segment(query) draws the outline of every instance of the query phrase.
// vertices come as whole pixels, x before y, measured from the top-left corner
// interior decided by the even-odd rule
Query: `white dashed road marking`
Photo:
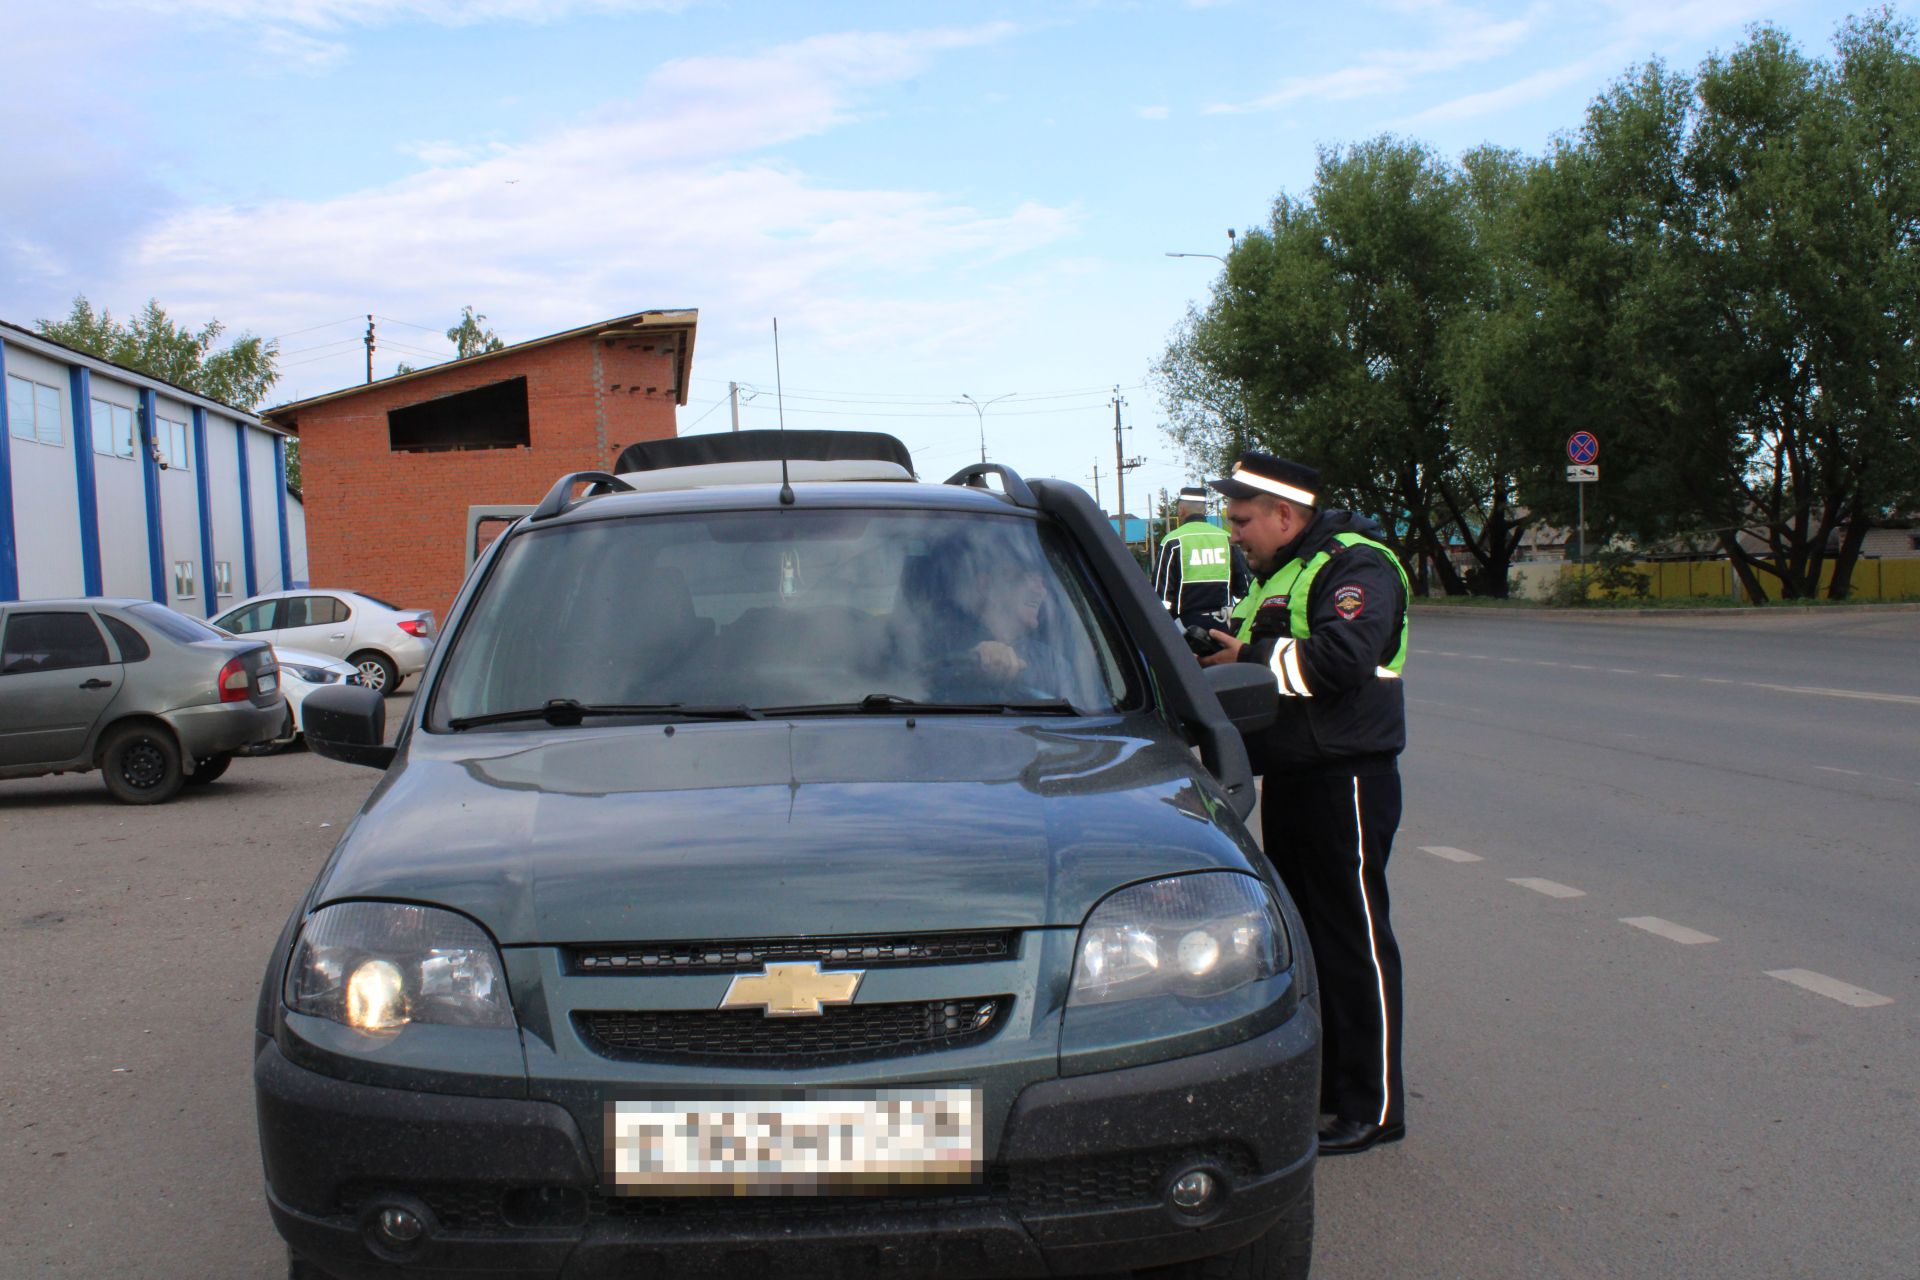
[[[1837,774],[1856,777],[1864,775],[1857,771],[1826,766],[1815,766],[1816,770]]]
[[[1620,922],[1684,945],[1697,945],[1721,941],[1716,937],[1655,916],[1621,918]]]
[[[1549,880],[1537,878],[1510,878],[1509,882],[1553,898],[1572,898],[1586,896],[1584,891]]]
[[[1767,975],[1856,1008],[1871,1008],[1893,1003],[1893,999],[1815,972],[1802,969],[1767,970]]]
[[[1421,850],[1446,860],[1458,863],[1469,863],[1478,862],[1483,860],[1480,856],[1457,848],[1442,846],[1438,847],[1420,846]]]

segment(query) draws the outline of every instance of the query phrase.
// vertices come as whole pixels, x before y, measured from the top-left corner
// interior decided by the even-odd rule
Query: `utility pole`
[[[364,340],[366,351],[366,381],[370,384],[373,380],[373,355],[375,348],[375,339],[374,318],[372,314],[367,315],[367,329]]]
[[[1129,459],[1125,456],[1123,430],[1131,428],[1123,428],[1121,412],[1126,403],[1120,395],[1120,389],[1116,384],[1112,402],[1115,416],[1117,512],[1122,543],[1127,543],[1126,517],[1124,491],[1124,477],[1126,472],[1142,466],[1145,459],[1138,457]]]
[[[1100,471],[1097,458],[1093,468],[1092,477],[1094,483],[1096,507],[1100,507]]]
[[[739,412],[739,390],[737,381],[729,381],[729,396],[731,404],[732,426],[732,431],[736,432],[740,431]]]

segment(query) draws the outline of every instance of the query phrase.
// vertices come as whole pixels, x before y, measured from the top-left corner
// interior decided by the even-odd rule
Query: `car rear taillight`
[[[404,632],[414,637],[424,637],[428,631],[424,620],[416,619],[402,619],[397,622],[398,627]]]
[[[247,700],[250,696],[249,677],[239,657],[228,660],[222,668],[217,679],[219,700],[223,703]]]

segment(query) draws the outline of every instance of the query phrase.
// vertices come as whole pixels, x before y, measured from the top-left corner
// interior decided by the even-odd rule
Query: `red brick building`
[[[359,590],[403,607],[432,608],[443,622],[464,575],[467,518],[470,505],[536,503],[560,475],[574,470],[610,470],[623,446],[676,435],[676,407],[686,403],[697,319],[694,309],[638,313],[517,344],[496,351],[281,406],[262,413],[263,420],[300,437],[310,576],[313,586]]]

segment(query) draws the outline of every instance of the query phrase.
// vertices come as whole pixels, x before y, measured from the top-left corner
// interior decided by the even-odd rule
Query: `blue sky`
[[[683,432],[727,429],[726,382],[749,384],[743,426],[776,425],[770,318],[780,317],[788,425],[892,430],[935,479],[979,454],[978,420],[959,395],[1002,399],[985,413],[988,454],[1023,471],[1100,484],[1112,506],[1113,386],[1127,402],[1129,498],[1189,479],[1144,378],[1189,303],[1204,301],[1219,264],[1166,252],[1224,253],[1227,229],[1264,223],[1274,196],[1309,184],[1317,148],[1395,132],[1454,155],[1483,142],[1539,153],[1612,78],[1654,56],[1687,70],[1767,20],[1821,54],[1851,6],[1808,0],[1356,0],[1343,6],[1243,0],[1046,0],[1024,4],[705,3],[700,0],[65,0],[9,5],[8,128],[0,152],[0,317],[22,323],[63,313],[76,292],[123,315],[155,296],[177,319],[281,338],[283,375],[274,403],[334,390],[364,377],[364,314],[381,315],[376,375],[448,355],[442,331],[471,303],[511,342],[646,308],[697,307],[702,317]]]

